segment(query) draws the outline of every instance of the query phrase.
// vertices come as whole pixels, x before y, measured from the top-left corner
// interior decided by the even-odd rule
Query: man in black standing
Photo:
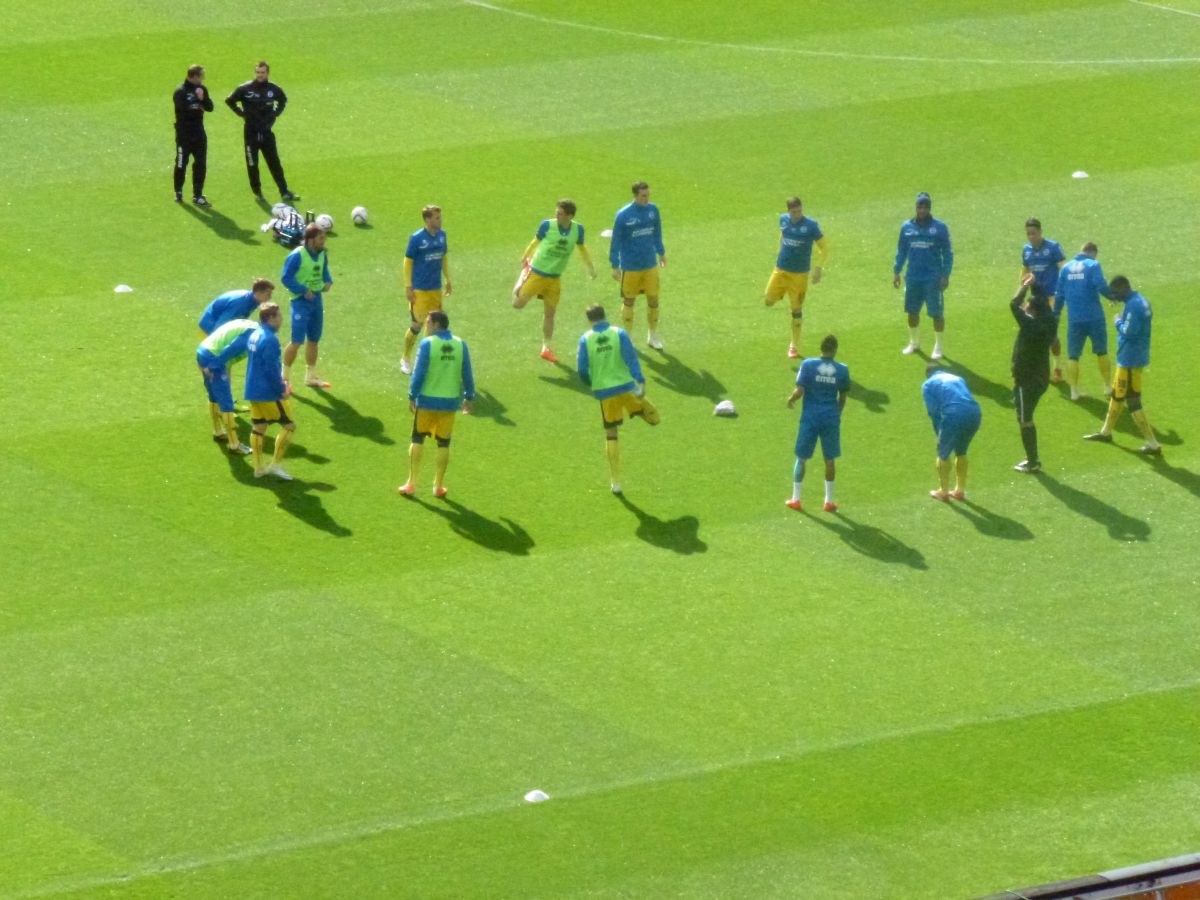
[[[174,169],[174,197],[176,202],[183,202],[182,193],[189,156],[192,161],[193,204],[206,208],[210,205],[203,193],[206,171],[207,139],[203,120],[204,112],[214,110],[213,102],[203,85],[206,70],[200,65],[193,65],[188,68],[186,81],[175,91],[173,97],[175,116],[176,150]]]
[[[277,150],[273,126],[286,107],[287,99],[283,89],[269,80],[269,65],[265,60],[256,64],[254,79],[238,86],[225,102],[244,122],[244,150],[250,187],[257,198],[263,199],[258,161],[260,151],[280,192],[282,200],[287,202],[299,200],[299,196],[289,191]]]
[[[1036,427],[1033,421],[1033,414],[1038,402],[1050,384],[1050,349],[1057,336],[1057,320],[1050,308],[1048,295],[1037,282],[1034,274],[1030,273],[1023,278],[1020,289],[1010,302],[1011,310],[1019,328],[1012,355],[1012,370],[1016,411],[1026,458],[1015,466],[1015,470],[1031,474],[1041,471],[1041,464],[1038,452]],[[1031,294],[1029,302],[1025,304],[1026,292]]]

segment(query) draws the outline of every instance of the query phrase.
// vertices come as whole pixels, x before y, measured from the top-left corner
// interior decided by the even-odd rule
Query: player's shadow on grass
[[[348,537],[352,535],[352,531],[336,522],[324,507],[318,495],[336,490],[336,486],[322,482],[309,482],[298,479],[283,481],[269,475],[259,479],[254,476],[253,465],[248,458],[228,453],[223,449],[233,475],[242,484],[274,492],[280,508],[312,527],[326,532],[336,537]],[[289,449],[289,456],[298,448],[293,444]]]
[[[975,398],[986,397],[1000,406],[1012,409],[1015,405],[1012,386],[996,382],[977,372],[957,360],[947,357],[945,371],[963,377]]]
[[[1146,456],[1135,449],[1122,446],[1119,449],[1126,453],[1136,456],[1148,464],[1155,473],[1171,481],[1186,490],[1194,496],[1200,498],[1200,475],[1188,469],[1171,465],[1163,456]]]
[[[878,413],[886,412],[885,406],[890,402],[890,395],[886,392],[868,388],[857,381],[851,380],[848,395],[848,399],[861,402],[869,412]]]
[[[655,382],[670,391],[687,396],[703,397],[716,404],[726,397],[726,387],[708,370],[694,370],[687,366],[677,357],[664,351],[660,351],[654,356],[639,354],[642,364],[654,377]]]
[[[243,228],[230,218],[210,207],[203,211],[190,204],[185,203],[181,206],[191,215],[200,221],[220,237],[227,240],[236,240],[245,244],[256,245],[259,232],[255,229],[247,229]]]
[[[833,532],[850,548],[864,555],[886,563],[902,564],[918,570],[928,570],[928,565],[922,553],[916,548],[909,546],[882,529],[857,522],[839,512],[827,515],[808,514],[808,519]]]
[[[959,515],[967,518],[982,535],[1009,540],[1033,540],[1034,533],[1022,523],[998,514],[970,500],[962,501],[951,501],[948,505]]]
[[[320,404],[301,393],[295,392],[291,395],[293,399],[325,415],[329,420],[333,431],[351,436],[367,438],[379,444],[387,446],[394,445],[395,441],[384,433],[384,424],[379,418],[361,415],[351,404],[320,388],[304,388],[305,391],[311,390],[326,403]]]
[[[1089,518],[1106,528],[1111,538],[1124,542],[1137,541],[1145,541],[1149,539],[1151,528],[1148,523],[1125,513],[1102,500],[1066,484],[1043,472],[1035,477],[1038,483],[1049,493],[1074,512]]]
[[[515,427],[517,423],[506,415],[507,407],[490,392],[478,391],[475,400],[472,404],[470,415],[475,418],[490,419],[500,426]]]
[[[1072,402],[1088,411],[1097,421],[1096,431],[1106,417],[1109,403],[1108,398],[1087,396]],[[1138,439],[1143,437],[1126,409],[1113,427],[1115,431]],[[1167,446],[1178,446],[1184,444],[1181,436],[1174,430],[1167,432],[1156,430],[1156,436],[1160,443]],[[1060,395],[1069,400],[1069,385],[1064,381],[1057,385]]]
[[[552,364],[562,373],[559,377],[539,376],[540,380],[552,385],[590,396],[591,390],[579,377],[574,369],[560,362]]]
[[[446,498],[431,503],[415,496],[406,499],[445,519],[454,533],[487,549],[517,556],[528,556],[535,543],[527,531],[511,519],[502,517],[495,521],[489,519],[453,500]]]
[[[698,536],[699,520],[694,516],[685,516],[668,521],[661,519],[646,512],[631,501],[623,494],[618,494],[618,500],[639,519],[636,536],[647,543],[683,555],[706,552],[709,546]]]

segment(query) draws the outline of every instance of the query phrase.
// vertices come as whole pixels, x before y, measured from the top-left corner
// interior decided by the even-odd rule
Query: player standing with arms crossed
[[[612,231],[610,258],[613,279],[619,283],[623,303],[622,320],[626,333],[632,330],[635,300],[639,294],[645,294],[647,303],[648,346],[662,351],[663,345],[657,334],[659,315],[659,269],[666,266],[665,251],[663,244],[661,216],[656,205],[649,202],[649,188],[647,182],[637,182],[632,185],[633,201],[618,210]]]
[[[898,289],[901,283],[901,273],[907,264],[904,303],[909,332],[909,340],[902,352],[907,355],[916,352],[920,346],[919,327],[920,311],[923,305],[934,324],[935,343],[931,359],[938,360],[944,357],[943,335],[945,326],[944,313],[944,291],[948,286],[953,264],[953,254],[949,231],[944,223],[931,217],[931,196],[923,191],[916,198],[915,216],[901,225],[894,265],[893,286]]]

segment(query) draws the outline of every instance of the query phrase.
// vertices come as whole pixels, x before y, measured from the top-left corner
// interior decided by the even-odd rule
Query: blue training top
[[[931,217],[922,224],[914,218],[906,221],[901,226],[894,265],[894,274],[900,274],[907,262],[907,280],[916,282],[933,281],[950,276],[953,265],[953,252],[948,228],[943,222]]]
[[[627,271],[635,271],[653,268],[657,265],[657,257],[665,254],[662,238],[661,218],[657,206],[651,202],[641,206],[632,201],[617,212],[614,224],[609,255],[612,268]]]
[[[603,389],[591,391],[596,400],[600,400],[633,390],[636,384],[644,384],[645,380],[640,366],[640,362],[629,335],[622,329],[613,327],[606,320],[594,324],[591,331],[600,332],[611,329],[618,334],[620,354],[634,381]],[[579,339],[577,358],[577,367],[581,380],[590,387],[591,383],[590,365],[587,344],[587,333]]]
[[[475,385],[469,351],[466,342],[462,340],[462,397],[448,398],[427,396],[421,393],[430,364],[431,341],[426,336],[419,344],[413,373],[410,381],[409,398],[416,403],[418,408],[443,411],[454,411],[459,409],[464,398],[469,401],[475,398]],[[447,329],[434,332],[434,336],[447,341],[453,337],[452,333]]]
[[[1060,269],[1058,275],[1054,307],[1055,316],[1061,316],[1062,308],[1067,307],[1070,324],[1104,320],[1104,311],[1099,299],[1101,295],[1111,300],[1112,295],[1099,262],[1081,252]]]
[[[1149,302],[1135,291],[1127,299],[1116,326],[1118,334],[1117,364],[1121,367],[1136,368],[1148,366],[1150,362],[1150,348],[1152,312]]]
[[[208,304],[198,322],[200,328],[207,336],[222,325],[235,319],[248,318],[259,306],[251,291],[229,291],[222,294]]]
[[[817,221],[804,216],[794,223],[789,213],[784,213],[780,215],[781,244],[775,267],[784,271],[794,273],[805,273],[810,271],[813,244],[824,236]]]
[[[848,366],[830,358],[821,357],[804,359],[797,374],[796,385],[804,389],[802,404],[802,418],[821,420],[831,418],[840,418],[841,411],[838,401],[839,394],[849,390],[850,382]]]
[[[1035,281],[1049,297],[1056,294],[1059,274],[1058,263],[1066,259],[1059,242],[1044,238],[1041,245],[1035,249],[1029,242],[1025,244],[1022,251],[1022,265],[1035,276]]]
[[[277,401],[283,398],[285,392],[281,364],[281,347],[275,330],[266,324],[261,324],[250,336],[247,347],[248,357],[244,395],[245,399],[252,402],[266,402]]]
[[[409,259],[413,260],[412,285],[414,290],[430,291],[442,289],[442,273],[443,259],[449,251],[446,232],[440,228],[435,234],[431,234],[426,228],[420,228],[410,236],[405,255]]]
[[[938,370],[923,384],[922,393],[927,411],[932,421],[935,432],[940,431],[945,420],[969,420],[981,416],[981,410],[962,377]]]

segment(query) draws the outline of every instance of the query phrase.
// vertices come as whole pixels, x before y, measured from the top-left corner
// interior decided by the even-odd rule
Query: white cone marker
[[[1085,179],[1089,177],[1088,173],[1085,171],[1079,170],[1072,173],[1072,178],[1077,179]]]
[[[125,284],[118,284],[114,289],[114,293],[128,293],[133,292],[134,289],[130,286]]]
[[[549,795],[540,789],[536,789],[529,792],[524,795],[524,801],[531,803],[537,803],[545,801],[549,799]]]

